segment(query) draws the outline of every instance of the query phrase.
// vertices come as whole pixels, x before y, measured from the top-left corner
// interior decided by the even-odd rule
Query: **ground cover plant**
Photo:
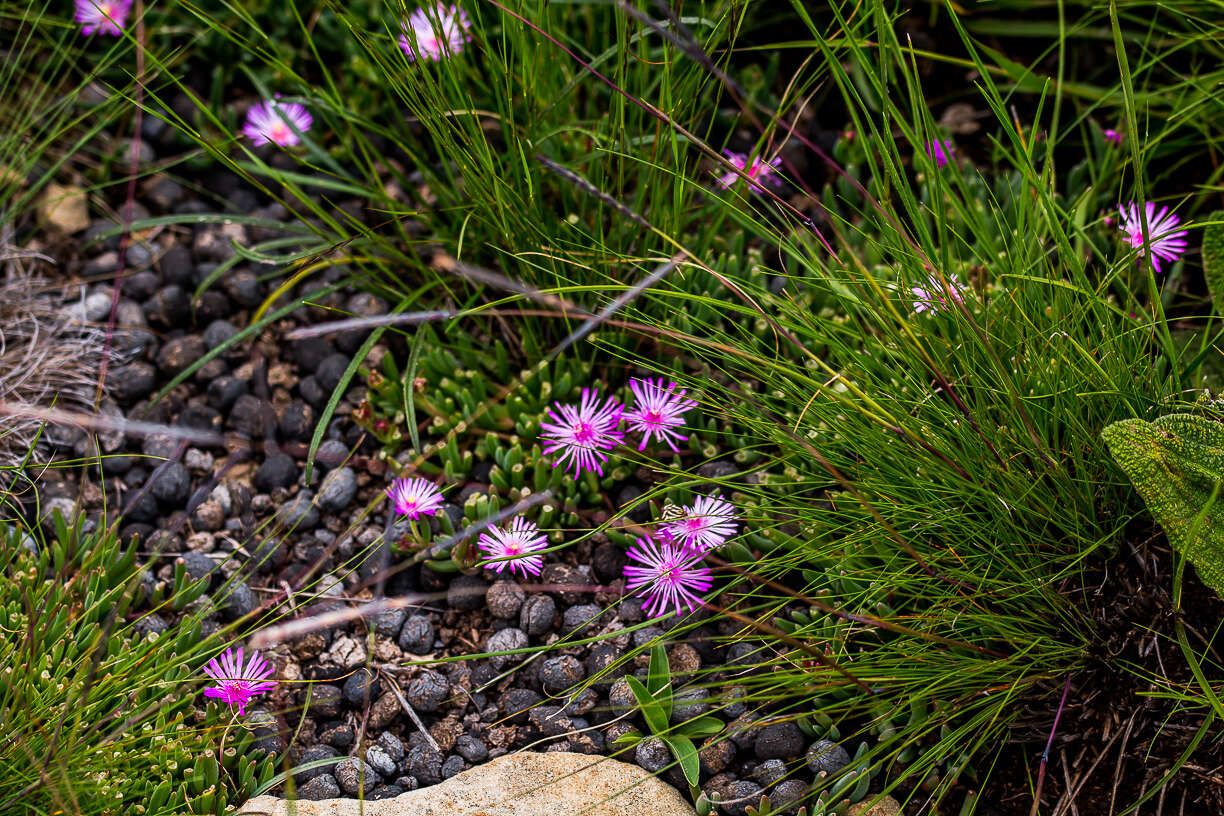
[[[206,774],[148,793],[141,746],[110,752],[121,797],[213,813],[259,788],[385,797],[481,761],[472,740],[503,751],[549,739],[634,761],[686,790],[700,813],[842,813],[891,795],[911,813],[1134,812],[1148,805],[1219,809],[1219,598],[1212,592],[1220,466],[1211,443],[1125,449],[1120,429],[1218,426],[1217,266],[1220,30],[1210,9],[1196,5],[1000,3],[983,9],[895,4],[466,3],[104,4],[81,0],[74,9],[6,7],[2,20],[19,44],[56,55],[37,72],[5,67],[6,106],[55,99],[0,137],[17,246],[50,229],[45,194],[91,197],[117,216],[80,237],[83,278],[112,250],[113,298],[98,311],[118,371],[151,371],[138,392],[112,377],[129,419],[154,423],[106,450],[153,457],[147,484],[86,445],[63,444],[98,484],[132,492],[93,522],[99,550],[125,565],[106,591],[132,626],[161,608],[182,635],[141,640],[149,685],[199,684],[189,754],[215,747],[222,760]],[[157,254],[164,279],[177,230],[196,261],[173,285],[184,304],[149,292],[142,316],[167,338],[159,347],[116,321],[125,277]],[[54,774],[20,783],[54,807],[106,813],[114,792]],[[459,720],[448,682],[496,720],[444,758],[439,736]],[[89,565],[25,552],[15,533],[6,552],[84,582]],[[178,727],[191,701],[185,696],[150,710],[150,741]],[[131,540],[158,542],[139,556],[178,601],[142,589]],[[420,740],[366,727],[412,710]],[[32,492],[9,503],[31,528],[48,527]],[[487,621],[480,600],[518,591],[518,606]],[[154,201],[179,187],[158,215],[136,207],[137,189]],[[341,696],[360,712],[359,729],[338,721]],[[221,484],[250,458],[246,492]],[[457,633],[478,621],[492,631],[465,644]],[[184,591],[220,601],[188,610]],[[447,603],[436,638],[429,603]],[[40,744],[49,768],[73,762]],[[414,615],[378,600],[399,593]]]

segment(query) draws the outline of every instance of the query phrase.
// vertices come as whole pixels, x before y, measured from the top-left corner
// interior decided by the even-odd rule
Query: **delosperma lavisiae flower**
[[[465,11],[461,7],[440,3],[416,9],[409,16],[403,27],[404,32],[399,39],[399,44],[409,60],[423,59],[438,61],[462,50],[464,44],[472,39],[467,33],[471,23]]]
[[[385,492],[392,502],[394,511],[400,515],[405,515],[414,521],[425,515],[435,515],[443,500],[442,493],[436,485],[424,478],[414,478],[402,477],[394,480]]]
[[[777,187],[782,181],[774,175],[778,168],[781,160],[778,156],[767,162],[762,161],[761,156],[754,156],[749,163],[747,155],[724,150],[724,154],[729,162],[747,177],[749,187],[757,192],[765,192],[764,182]],[[743,177],[739,173],[728,171],[719,177],[718,182],[723,188],[730,188]]]
[[[239,715],[245,715],[245,707],[253,697],[271,690],[277,682],[269,679],[275,671],[258,652],[252,651],[245,663],[242,646],[234,650],[231,646],[222,653],[219,660],[214,656],[203,669],[206,675],[216,681],[217,685],[203,689],[205,696],[221,700],[232,707],[236,707]]]
[[[1122,134],[1118,131],[1114,129],[1103,129],[1103,136],[1106,141],[1114,143],[1116,145],[1121,145],[1123,140]]]
[[[964,289],[955,272],[948,277],[948,284],[947,289],[937,276],[931,276],[925,286],[919,286],[911,287],[910,292],[914,299],[913,306],[915,312],[934,311],[941,310],[953,303],[962,303],[964,299]]]
[[[671,608],[678,616],[694,609],[703,601],[696,593],[707,592],[712,586],[709,568],[700,566],[701,554],[693,551],[665,533],[658,538],[639,538],[636,544],[627,551],[627,556],[642,565],[626,565],[623,570],[628,591],[641,593],[646,599],[642,608],[652,618]]]
[[[934,140],[926,143],[925,148],[927,156],[934,160],[937,168],[943,168],[954,156],[954,151],[952,143],[947,140]]]
[[[549,408],[547,413],[553,421],[541,422],[541,436],[545,442],[543,452],[549,454],[559,451],[560,456],[553,466],[564,465],[567,472],[572,466],[575,480],[582,472],[594,472],[603,476],[602,465],[608,458],[602,451],[611,449],[622,443],[624,432],[618,429],[624,408],[612,395],[600,402],[597,389],[584,388],[578,405],[563,405],[556,402],[556,410]]]
[[[126,19],[131,10],[132,0],[75,0],[75,21],[82,24],[82,34],[88,36],[98,32],[119,37],[126,24]]]
[[[505,528],[494,527],[479,536],[478,545],[488,558],[499,559],[485,564],[485,568],[499,572],[507,568],[513,573],[517,570],[521,570],[523,575],[531,574],[537,576],[541,574],[543,555],[535,554],[547,547],[547,537],[541,533],[537,525],[521,516],[516,516]]]
[[[1130,247],[1137,249],[1141,258],[1145,253],[1145,244],[1143,234],[1143,221],[1146,221],[1152,265],[1158,275],[1161,271],[1161,261],[1176,261],[1186,250],[1186,230],[1175,230],[1181,219],[1169,211],[1169,207],[1162,207],[1157,213],[1155,204],[1148,202],[1143,205],[1142,217],[1138,206],[1132,202],[1125,206],[1119,205],[1121,220],[1119,228],[1126,236],[1126,241]]]
[[[305,107],[296,103],[282,103],[274,99],[252,105],[248,112],[246,121],[242,132],[253,141],[256,146],[272,143],[282,147],[294,146],[300,142],[299,134],[308,131],[312,124],[312,117]]]
[[[691,506],[684,508],[682,517],[664,525],[663,529],[681,545],[701,554],[717,549],[735,533],[737,514],[735,506],[718,495],[698,497]]]
[[[634,396],[634,405],[623,414],[630,431],[640,432],[643,436],[638,450],[643,450],[653,436],[668,445],[672,451],[678,451],[675,441],[685,441],[688,437],[680,435],[674,430],[683,425],[683,414],[698,405],[696,401],[685,397],[686,389],[676,390],[677,384],[671,381],[665,385],[662,379],[637,379],[631,380],[629,387]]]

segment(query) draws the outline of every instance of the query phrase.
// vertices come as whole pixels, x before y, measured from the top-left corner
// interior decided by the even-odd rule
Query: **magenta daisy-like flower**
[[[926,154],[935,161],[937,169],[945,166],[954,156],[954,149],[950,140],[934,140],[926,143],[925,148]]]
[[[82,35],[88,36],[97,33],[102,33],[117,36],[121,35],[132,6],[132,0],[75,0],[75,21],[82,24]]]
[[[963,303],[965,289],[955,273],[948,276],[948,284],[947,288],[935,275],[928,278],[925,286],[919,286],[911,287],[910,292],[914,298],[913,305],[914,310],[919,313],[930,310],[937,311],[946,308],[953,303]]]
[[[465,11],[459,7],[438,2],[431,6],[419,8],[412,12],[403,26],[403,32],[398,43],[410,61],[423,59],[438,61],[462,50],[464,44],[472,39],[467,33],[471,23]]]
[[[252,105],[248,111],[246,122],[243,128],[244,134],[252,140],[256,146],[273,143],[281,147],[293,146],[300,142],[300,134],[309,130],[312,124],[312,116],[303,105],[295,103],[282,103],[274,99]]]
[[[678,616],[694,609],[702,602],[696,593],[708,591],[712,586],[709,568],[699,565],[702,555],[687,548],[683,544],[664,533],[659,541],[650,537],[638,539],[636,545],[627,551],[628,557],[642,565],[626,565],[623,570],[627,589],[646,596],[642,609],[651,617],[659,615],[671,607]]]
[[[206,675],[216,681],[217,685],[203,689],[205,696],[220,699],[232,707],[237,707],[239,715],[245,715],[245,706],[255,696],[271,690],[276,685],[276,681],[267,679],[274,673],[272,668],[258,652],[252,652],[249,659],[244,662],[242,646],[235,650],[231,647],[224,651],[219,659],[215,657],[210,660],[203,670]]]
[[[1136,204],[1132,202],[1126,206],[1118,205],[1121,218],[1120,229],[1126,236],[1126,241],[1130,247],[1137,249],[1139,257],[1145,254],[1145,248],[1142,223],[1146,223],[1153,268],[1158,275],[1161,271],[1161,261],[1175,261],[1185,252],[1187,244],[1185,238],[1187,230],[1175,230],[1181,219],[1169,211],[1168,207],[1163,207],[1157,212],[1154,203],[1144,203],[1142,214]]]
[[[748,180],[748,186],[753,190],[760,193],[765,192],[764,182],[776,187],[781,184],[781,180],[773,174],[779,169],[781,158],[777,157],[767,162],[762,161],[761,156],[753,156],[750,162],[747,155],[724,150],[724,155],[731,164],[746,175]],[[718,178],[718,183],[725,188],[730,188],[743,177],[734,171],[729,171]]]
[[[664,442],[674,451],[678,450],[675,441],[685,441],[688,437],[679,435],[674,429],[683,425],[683,414],[698,405],[696,401],[685,397],[686,389],[676,390],[677,384],[671,381],[665,385],[661,378],[653,380],[636,378],[630,382],[629,387],[635,398],[634,406],[623,414],[630,430],[642,433],[642,440],[638,450],[643,450],[653,436]]]
[[[691,506],[684,508],[682,517],[668,523],[662,528],[680,544],[699,554],[703,554],[715,550],[735,533],[737,514],[735,506],[718,495],[698,497]]]
[[[501,559],[485,564],[485,568],[499,572],[508,567],[512,574],[518,569],[522,569],[522,574],[541,575],[543,556],[535,553],[547,547],[547,537],[541,533],[537,525],[521,516],[517,516],[505,528],[493,528],[488,532],[481,534],[478,539],[478,546],[490,559]]]
[[[1114,129],[1103,129],[1103,135],[1104,139],[1117,145],[1121,145],[1123,140],[1122,134],[1118,131]]]
[[[406,515],[414,522],[424,515],[435,515],[443,501],[442,493],[436,485],[424,478],[414,478],[402,477],[394,480],[385,492],[392,502],[394,511],[400,515]]]
[[[609,458],[600,451],[611,449],[623,442],[624,432],[618,429],[624,408],[612,395],[601,402],[598,397],[598,390],[583,388],[579,405],[563,405],[556,403],[557,410],[547,409],[552,422],[541,422],[541,436],[545,441],[544,454],[560,451],[560,455],[553,467],[564,464],[567,472],[572,465],[576,480],[582,472],[593,472],[603,476],[602,465]]]

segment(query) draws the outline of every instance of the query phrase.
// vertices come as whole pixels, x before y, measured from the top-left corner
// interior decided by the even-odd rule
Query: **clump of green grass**
[[[0,666],[0,719],[7,735],[0,750],[0,810],[94,814],[223,814],[227,805],[241,803],[275,773],[274,757],[251,752],[254,735],[240,724],[228,726],[220,707],[205,707],[199,697],[199,666],[220,648],[220,637],[202,634],[203,608],[184,614],[164,633],[141,633],[139,608],[147,599],[136,560],[137,544],[123,546],[113,532],[82,533],[80,525],[70,528],[56,515],[56,536],[40,544],[12,524],[0,523]],[[205,590],[207,581],[177,581],[181,589],[163,603],[180,611]]]

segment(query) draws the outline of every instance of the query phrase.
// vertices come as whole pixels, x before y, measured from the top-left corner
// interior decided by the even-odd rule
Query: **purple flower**
[[[82,24],[82,35],[88,36],[98,32],[114,36],[120,36],[131,8],[132,0],[75,0],[75,21]]]
[[[765,192],[764,182],[777,186],[781,185],[781,180],[773,175],[778,169],[781,159],[777,157],[767,162],[763,162],[759,156],[754,156],[749,164],[747,155],[724,150],[727,161],[746,175],[748,179],[748,186],[753,190],[761,193]],[[730,188],[742,178],[738,173],[729,171],[718,178],[718,183],[725,188]]]
[[[1154,204],[1149,202],[1144,204],[1142,218],[1137,204],[1132,202],[1125,207],[1118,205],[1121,218],[1120,229],[1126,236],[1126,240],[1130,247],[1137,249],[1139,256],[1143,256],[1145,251],[1142,223],[1146,222],[1151,252],[1152,265],[1158,275],[1161,271],[1161,261],[1174,261],[1184,253],[1187,245],[1184,237],[1189,233],[1185,230],[1175,231],[1175,227],[1180,223],[1179,217],[1169,211],[1167,207],[1163,207],[1157,213]]]
[[[273,669],[258,652],[252,652],[249,661],[244,663],[242,646],[235,651],[232,647],[226,649],[220,657],[220,663],[216,657],[210,659],[203,672],[217,682],[216,686],[203,689],[205,696],[220,699],[232,707],[236,706],[240,715],[245,715],[245,706],[255,696],[271,690],[276,685],[276,681],[267,679],[273,674]]]
[[[472,40],[467,31],[472,25],[464,10],[454,5],[448,7],[439,1],[433,5],[417,9],[410,14],[398,43],[410,61],[415,61],[422,58],[433,61],[438,61],[462,50],[463,44]]]
[[[547,409],[554,422],[541,422],[541,436],[545,440],[544,453],[548,454],[560,450],[562,454],[552,467],[565,463],[567,472],[572,465],[575,481],[582,472],[594,472],[603,476],[602,465],[609,458],[599,451],[611,449],[623,442],[623,432],[618,429],[624,407],[611,395],[600,405],[597,389],[584,389],[578,406],[556,404],[558,411]]]
[[[682,545],[700,555],[715,550],[734,534],[737,515],[735,506],[717,495],[698,497],[690,507],[684,508],[682,517],[665,525],[663,529],[669,536],[673,537]]]
[[[687,440],[686,436],[679,435],[674,429],[683,425],[683,413],[697,406],[697,401],[685,397],[686,390],[675,391],[677,383],[671,382],[664,386],[661,378],[653,380],[637,378],[631,381],[629,387],[635,398],[635,404],[624,416],[630,430],[642,433],[642,440],[638,450],[643,450],[653,436],[664,442],[674,451],[678,450],[674,442]]]
[[[243,131],[257,146],[273,143],[283,147],[293,146],[300,142],[299,134],[308,131],[312,124],[312,117],[305,107],[296,103],[281,103],[273,99],[252,105],[248,112]]]
[[[490,532],[482,533],[478,539],[479,548],[491,559],[502,559],[485,564],[485,568],[499,572],[508,567],[512,574],[521,567],[524,576],[529,573],[537,576],[541,573],[543,556],[535,553],[547,547],[547,539],[535,523],[528,521],[521,515],[516,517],[504,528],[491,528]]]
[[[947,289],[935,275],[930,276],[925,286],[919,286],[911,287],[910,292],[915,299],[913,303],[914,310],[919,313],[929,310],[934,311],[946,308],[953,303],[963,303],[965,289],[955,273],[948,276],[948,284]]]
[[[440,489],[427,479],[401,477],[393,481],[386,491],[387,496],[391,499],[394,511],[398,514],[407,516],[414,522],[423,515],[435,515],[443,500]]]
[[[954,151],[953,144],[948,140],[934,140],[926,143],[925,148],[926,154],[936,162],[937,169],[945,166],[954,156]]]
[[[627,551],[628,557],[644,566],[625,566],[626,589],[646,596],[642,609],[651,617],[658,616],[670,607],[680,616],[687,610],[691,611],[702,601],[695,593],[708,591],[712,586],[709,568],[699,566],[701,554],[694,552],[664,533],[661,541],[650,537],[638,539],[636,545]]]
[[[1103,136],[1105,140],[1121,146],[1123,139],[1122,134],[1118,131],[1113,129],[1103,129]]]

